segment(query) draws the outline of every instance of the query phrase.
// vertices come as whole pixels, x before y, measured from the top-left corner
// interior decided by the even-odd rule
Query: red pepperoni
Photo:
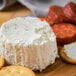
[[[49,11],[48,16],[50,19],[52,23],[52,24],[65,22],[69,22],[69,20],[65,15],[63,9],[64,8],[56,5],[54,5],[50,7]]]
[[[56,24],[52,26],[54,32],[57,38],[57,41],[59,45],[62,45],[70,43],[74,41],[76,41],[76,26],[72,24],[66,23],[59,23],[61,24]]]
[[[39,16],[40,20],[44,21],[44,20],[50,24],[51,26],[51,20],[47,17],[40,17]]]
[[[72,21],[75,25],[76,23],[76,3],[70,2],[64,7],[64,11],[65,15],[70,19],[71,23]]]

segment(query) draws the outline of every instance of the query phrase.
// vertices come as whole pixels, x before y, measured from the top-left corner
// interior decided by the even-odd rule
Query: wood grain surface
[[[9,20],[10,19],[21,16],[24,16],[31,13],[31,11],[27,8],[23,6],[18,3],[15,4],[9,7],[2,11],[0,11],[0,25],[4,22]]]
[[[76,65],[69,64],[64,62],[60,59],[57,59],[55,64],[49,66],[42,72],[41,73],[37,71],[36,74],[38,76],[76,76]],[[10,7],[5,10],[0,12],[0,25],[4,22],[8,20],[19,16],[23,16],[28,14],[32,12],[31,11],[27,9],[27,8],[23,6],[18,3],[19,4],[16,4]]]
[[[36,71],[37,76],[76,76],[76,65],[69,64],[65,62],[64,63],[61,59],[57,59],[55,63],[55,64],[49,66],[42,72],[41,73],[37,72]]]

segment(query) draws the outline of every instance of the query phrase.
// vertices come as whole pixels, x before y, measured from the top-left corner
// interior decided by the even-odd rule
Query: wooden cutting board
[[[44,71],[40,73],[41,72],[36,72],[36,75],[39,76],[76,76],[76,65],[68,64],[64,62],[60,59],[57,59],[55,64],[48,66]],[[0,14],[0,25],[4,22],[15,17],[22,16],[23,16],[27,14],[31,13],[31,11],[27,9],[27,8],[23,6],[18,3],[19,4],[16,4],[8,8],[4,11],[1,11]]]
[[[55,64],[49,66],[42,72],[41,73],[37,72],[36,71],[37,76],[76,76],[76,65],[69,64],[65,62],[64,63],[61,59],[57,59],[55,63]]]

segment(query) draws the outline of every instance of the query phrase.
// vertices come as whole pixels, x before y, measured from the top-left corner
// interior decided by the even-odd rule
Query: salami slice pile
[[[76,26],[72,24],[68,23],[61,23],[57,24],[54,24],[52,27],[54,32],[57,37],[57,41],[59,45],[62,45],[70,43],[75,41],[76,39]]]
[[[51,25],[56,23],[69,22],[68,16],[67,18],[63,10],[63,7],[54,5],[52,6],[51,6],[49,10],[48,17],[50,19],[51,23]]]
[[[65,14],[67,18],[68,17],[72,23],[76,24],[76,3],[70,2],[66,5],[65,4],[64,11]]]
[[[63,45],[68,44],[72,42],[76,41],[76,3],[72,2],[70,2],[63,7],[56,5],[54,5],[50,6],[48,14],[48,17],[40,17],[40,18],[43,22],[44,20],[48,22],[50,25],[51,26],[52,26],[54,32],[57,38],[58,45]]]

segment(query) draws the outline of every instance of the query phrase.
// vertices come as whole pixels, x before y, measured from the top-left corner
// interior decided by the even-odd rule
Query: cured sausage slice
[[[45,21],[49,23],[51,25],[52,22],[51,21],[48,17],[40,17],[39,16],[40,20]]]
[[[76,3],[70,2],[64,7],[64,11],[65,15],[70,19],[71,23],[72,21],[75,25],[76,23]]]
[[[76,40],[76,26],[72,25],[74,24],[64,23],[59,23],[61,24],[56,24],[52,26],[54,32],[57,37],[57,41],[59,45],[62,45],[70,43]]]
[[[46,17],[40,17],[39,16],[40,20],[45,21],[43,20],[47,21],[48,18]]]
[[[63,9],[64,8],[56,5],[54,5],[50,7],[49,11],[48,16],[50,19],[52,23],[52,24],[65,22],[69,22],[69,20],[65,15]]]

